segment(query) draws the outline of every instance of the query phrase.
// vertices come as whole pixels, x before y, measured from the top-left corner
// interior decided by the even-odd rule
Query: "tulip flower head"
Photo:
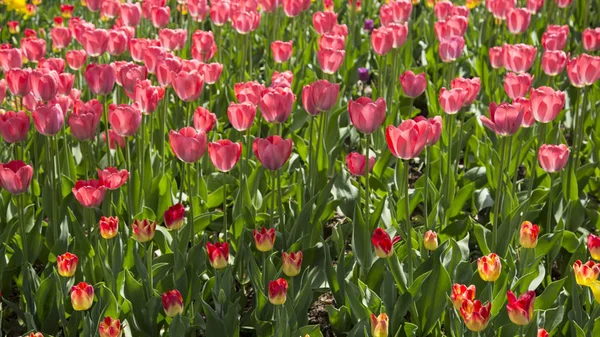
[[[564,107],[565,101],[565,93],[561,91],[555,90],[553,88],[544,86],[537,88],[532,88],[530,92],[530,100],[532,113],[535,120],[541,123],[549,123],[555,119]]]
[[[535,248],[537,244],[538,237],[539,231],[539,226],[535,225],[528,221],[524,221],[521,226],[520,231],[520,245],[524,248]]]
[[[297,252],[292,252],[290,253],[282,252],[282,268],[283,272],[286,276],[291,277],[297,276],[300,272],[303,258],[303,254],[302,250]]]
[[[350,173],[355,176],[364,176],[366,172],[366,156],[362,154],[355,152],[350,152],[346,157],[346,165]],[[375,164],[375,157],[370,157],[368,161],[368,170],[371,171]]]
[[[589,261],[584,264],[578,259],[573,265],[573,269],[575,277],[577,284],[584,286],[590,286],[593,282],[597,280],[600,273],[600,264],[598,264],[593,261]]]
[[[529,291],[523,294],[517,299],[513,292],[509,290],[507,293],[508,304],[507,305],[507,309],[510,320],[515,324],[520,325],[527,325],[530,321],[533,316],[534,308],[534,303],[536,295],[535,291]]]
[[[431,230],[428,230],[424,235],[423,240],[424,248],[430,251],[433,251],[437,249],[438,245],[437,233]]]
[[[442,126],[442,116],[436,116],[432,118],[427,119],[422,116],[418,116],[414,118],[415,122],[427,121],[430,127],[427,138],[426,146],[431,146],[436,144],[439,140],[441,136]]]
[[[549,334],[546,330],[542,328],[538,328],[537,337],[549,337]]]
[[[269,281],[268,288],[268,295],[270,303],[274,305],[281,305],[285,304],[287,296],[288,282],[282,278],[276,279],[278,280]]]
[[[33,169],[31,166],[20,160],[13,160],[5,164],[0,163],[0,187],[2,187],[13,195],[18,195],[27,191],[31,182],[33,173]]]
[[[570,151],[566,144],[554,145],[550,145],[544,144],[540,146],[538,154],[538,158],[540,166],[548,173],[554,173],[559,172],[566,166],[569,156]]]
[[[404,121],[397,127],[391,125],[386,128],[386,139],[389,150],[395,157],[408,160],[418,157],[427,144],[431,127],[427,120],[420,120],[420,121],[408,119]]]
[[[88,208],[95,208],[100,206],[104,198],[106,191],[106,187],[100,181],[93,179],[88,180],[81,180],[77,181],[72,189],[72,193],[82,206]]]
[[[389,329],[388,325],[388,321],[389,319],[387,315],[388,314],[382,313],[380,315],[376,316],[373,314],[371,314],[371,335],[374,337],[387,337]]]
[[[305,110],[311,115],[318,115],[319,113],[331,110],[337,102],[340,88],[340,84],[330,82],[326,80],[319,80],[311,84],[304,86],[302,92],[302,103]]]
[[[181,293],[177,290],[171,290],[166,292],[161,295],[162,302],[165,313],[168,317],[174,317],[178,315],[183,313],[183,299]]]
[[[255,229],[253,232],[253,235],[255,242],[256,247],[258,251],[265,252],[272,251],[276,237],[276,233],[274,228],[267,229],[263,227],[260,231]]]
[[[99,225],[99,231],[101,235],[104,239],[110,239],[115,237],[118,233],[118,225],[119,221],[118,217],[107,217],[103,216],[100,218]]]
[[[7,143],[11,143],[20,142],[26,140],[27,136],[30,126],[30,119],[28,115],[23,111],[13,112],[15,111],[9,111],[4,113],[0,113],[0,134],[4,139]]]
[[[78,257],[74,254],[68,252],[61,255],[57,256],[57,269],[60,276],[67,277],[71,277],[75,274],[77,267],[78,261]]]
[[[122,328],[121,323],[119,319],[114,319],[110,316],[106,316],[99,324],[99,337],[122,337]]]
[[[464,301],[474,301],[476,294],[476,289],[475,285],[471,285],[467,287],[466,285],[460,284],[453,284],[452,289],[451,302],[452,300],[453,305],[456,310],[460,310]]]
[[[489,321],[491,310],[491,302],[484,305],[478,300],[470,301],[472,300],[465,300],[462,304],[460,311],[461,317],[463,318],[465,325],[469,330],[477,332],[483,331],[486,328]]]
[[[94,290],[93,286],[88,284],[84,282],[80,282],[80,283],[72,287],[70,293],[72,305],[73,309],[77,311],[83,311],[87,310],[92,307],[94,296]]]
[[[222,243],[218,242],[214,244],[209,242],[206,245],[207,252],[210,264],[215,269],[222,269],[228,267],[229,252],[229,248],[228,243]]]
[[[147,219],[141,220],[135,219],[132,224],[133,235],[136,241],[143,243],[147,242],[152,241],[155,234],[156,228],[156,221],[151,221]]]
[[[489,106],[490,117],[484,116],[480,117],[482,124],[500,136],[509,136],[515,134],[521,126],[523,119],[523,110],[519,109],[513,105],[508,103],[502,103],[498,105],[492,101]]]
[[[108,167],[103,170],[97,170],[100,183],[108,189],[111,190],[115,190],[117,189],[127,182],[129,176],[129,172],[125,169],[119,170],[115,167]]]
[[[206,151],[207,147],[207,139],[205,131],[198,131],[191,127],[184,127],[178,131],[172,130],[170,131],[169,138],[171,148],[176,156],[181,160],[187,163],[193,163],[199,160]]]
[[[164,223],[168,230],[176,230],[180,229],[183,225],[185,217],[185,209],[183,205],[179,203],[177,203],[166,210],[164,214]]]
[[[283,139],[277,135],[276,135],[265,138],[256,138],[253,143],[253,152],[258,159],[265,168],[272,171],[280,169],[287,161],[291,154],[293,143],[291,139]]]
[[[590,233],[588,236],[587,241],[587,246],[591,256],[594,260],[600,260],[600,237]]]
[[[235,165],[238,161],[241,155],[242,151],[242,144],[238,142],[233,142],[227,139],[222,139],[215,142],[210,142],[208,145],[208,151],[210,159],[213,164],[219,171],[223,172],[227,172],[231,170]]]
[[[425,91],[427,83],[426,76],[424,72],[417,75],[411,71],[407,70],[399,77],[404,95],[411,98],[415,98],[421,95]]]
[[[501,272],[502,266],[499,256],[494,253],[490,253],[490,254],[480,257],[477,262],[479,275],[481,279],[488,282],[492,282],[496,281],[499,277]]]
[[[375,250],[375,254],[380,258],[387,258],[393,255],[394,251],[393,250],[393,246],[396,242],[400,241],[400,237],[398,235],[392,240],[390,236],[384,229],[380,228],[376,228],[372,235],[371,241]]]
[[[386,107],[386,103],[385,99],[381,97],[374,101],[367,97],[360,97],[355,101],[351,100],[348,104],[348,110],[352,124],[360,132],[364,134],[371,134],[377,130],[385,120]]]

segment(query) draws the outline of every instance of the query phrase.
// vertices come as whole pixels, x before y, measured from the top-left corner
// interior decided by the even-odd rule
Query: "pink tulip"
[[[276,10],[280,3],[280,1],[276,0],[258,0],[260,6],[262,10],[266,13],[272,13]]]
[[[68,124],[71,130],[71,134],[80,141],[93,139],[96,135],[96,132],[102,116],[103,108],[102,104],[97,99],[93,99],[87,102],[79,101],[75,103],[74,111],[68,116]]]
[[[442,61],[446,63],[454,61],[461,56],[464,48],[465,41],[462,36],[453,36],[440,41],[439,52],[440,57]]]
[[[91,12],[96,12],[100,10],[103,2],[103,0],[86,0],[85,5]]]
[[[150,40],[142,38],[134,38],[129,40],[129,44],[128,48],[130,52],[131,58],[136,62],[142,62],[145,50],[149,47],[151,43]]]
[[[114,107],[114,109],[109,110],[108,117],[110,124],[115,133],[122,137],[129,137],[135,135],[142,121],[142,114],[136,102],[135,104],[131,105],[122,104]]]
[[[171,72],[171,82],[175,91],[175,92],[180,99],[186,102],[190,102],[194,101],[198,99],[201,93],[203,88],[204,82],[203,76],[198,72],[194,70],[190,72],[184,71],[180,71],[179,73]]]
[[[67,63],[72,70],[78,70],[82,68],[85,63],[87,53],[83,50],[70,50],[66,52],[66,59]]]
[[[158,63],[163,60],[167,58],[167,53],[165,49],[161,47],[157,46],[150,46],[143,52],[143,61],[149,73],[154,74]]]
[[[206,0],[189,0],[191,1],[187,1],[187,6],[188,12],[194,21],[201,22],[205,19],[206,16],[209,11],[209,7]]]
[[[154,112],[158,106],[159,102],[163,99],[165,92],[164,88],[155,86],[152,86],[151,80],[142,80],[144,81],[137,80],[134,90],[134,94],[135,100],[139,105],[141,112],[146,114],[150,114]]]
[[[566,166],[569,156],[570,151],[567,145],[563,144],[557,145],[550,145],[544,144],[540,146],[538,154],[538,158],[540,166],[548,173],[554,173],[559,172]]]
[[[169,51],[180,50],[185,46],[187,38],[187,31],[184,29],[169,29],[166,28],[159,30],[159,39],[162,45],[165,49]]]
[[[490,118],[483,116],[480,117],[482,124],[500,136],[507,136],[515,134],[518,130],[522,123],[523,117],[523,111],[508,103],[501,103],[500,105],[496,105],[493,101],[489,106]]]
[[[75,78],[74,74],[66,73],[61,73],[58,77],[59,81],[57,94],[60,95],[69,95],[71,92],[73,88]]]
[[[333,27],[329,33],[329,34],[334,35],[342,36],[346,38],[348,35],[348,29],[347,25],[343,24],[338,24],[336,23]]]
[[[7,84],[5,79],[0,79],[0,104],[2,104],[3,103],[6,96]]]
[[[54,71],[59,74],[63,74],[65,67],[65,63],[64,59],[60,58],[43,58],[39,60],[38,65],[38,70],[40,70],[46,72],[50,71]]]
[[[596,29],[587,28],[583,31],[582,35],[583,45],[585,50],[589,52],[593,52],[599,49],[600,49],[600,27],[594,28]]]
[[[272,171],[280,169],[287,161],[291,153],[293,144],[292,139],[283,139],[277,135],[276,135],[265,138],[256,138],[253,143],[253,152],[258,159],[265,168]]]
[[[291,89],[284,87],[277,87],[275,88],[269,88],[265,89],[259,102],[261,113],[267,122],[277,124],[284,123],[291,114],[292,106],[296,98]]]
[[[8,143],[13,143],[22,141],[26,140],[27,136],[30,126],[30,118],[25,112],[21,111],[16,112],[12,111],[8,111],[0,115],[0,134],[4,139]]]
[[[31,182],[33,172],[33,168],[20,160],[14,160],[4,164],[0,163],[0,186],[7,190],[11,195],[18,195],[24,192],[26,192]]]
[[[103,170],[98,169],[97,171],[99,179],[100,184],[104,186],[110,190],[115,190],[117,189],[127,182],[129,176],[129,172],[125,169],[119,170],[115,167],[108,167]]]
[[[559,8],[567,8],[572,2],[572,0],[554,0],[556,4],[557,4]]]
[[[207,140],[206,133],[201,130],[198,131],[191,127],[185,127],[177,131],[171,129],[169,136],[170,145],[177,158],[188,163],[193,163],[199,160],[205,152],[207,148]]]
[[[366,168],[366,156],[356,152],[350,152],[346,157],[346,165],[350,173],[355,176],[364,176]],[[369,171],[371,171],[374,166],[375,162],[375,157],[371,156],[368,161]]]
[[[101,205],[105,195],[106,191],[106,187],[99,182],[100,181],[94,179],[86,180],[81,180],[77,181],[72,189],[72,193],[82,206],[88,208],[95,208]]]
[[[21,49],[29,61],[37,62],[38,61],[45,56],[46,52],[46,41],[43,39],[32,37],[28,38],[23,38],[21,41]]]
[[[404,95],[411,98],[415,98],[421,95],[425,91],[427,83],[426,76],[424,72],[417,75],[413,72],[409,70],[407,70],[399,77]]]
[[[147,68],[144,66],[139,66],[135,64],[130,62],[119,67],[115,77],[116,82],[122,86],[130,97],[134,95],[135,87],[138,81],[142,81],[146,79],[147,73]]]
[[[451,14],[452,8],[453,10],[454,5],[452,2],[448,1],[439,1],[434,3],[434,13],[438,21],[439,20],[446,20]]]
[[[547,123],[553,121],[564,107],[565,101],[565,93],[561,91],[556,91],[550,87],[541,87],[537,88],[531,88],[530,101],[532,114],[536,121],[543,123]]]
[[[327,12],[315,12],[312,19],[313,25],[317,33],[321,35],[329,33],[337,22],[337,14],[334,12],[325,11]]]
[[[22,97],[27,96],[30,92],[30,83],[29,78],[31,73],[30,69],[13,68],[9,70],[6,74],[6,83],[8,88],[12,95]]]
[[[44,101],[49,101],[54,98],[58,91],[60,80],[57,71],[51,71],[33,70],[29,76],[29,83],[31,91],[36,99]]]
[[[282,0],[282,4],[283,10],[287,17],[288,17],[292,18],[297,16],[302,12],[303,8],[303,0]]]
[[[241,103],[245,102],[249,102],[255,105],[258,105],[262,97],[262,93],[265,89],[264,85],[254,81],[249,82],[241,83],[236,83],[234,86],[234,91],[237,101]]]
[[[106,51],[108,47],[108,42],[109,34],[107,30],[101,29],[91,29],[84,31],[81,38],[82,40],[82,44],[87,54],[92,57],[97,57],[103,55]]]
[[[373,30],[371,34],[371,45],[374,51],[379,55],[385,55],[390,52],[393,46],[394,38],[391,29],[385,27],[381,27]]]
[[[408,34],[408,24],[406,23],[402,24],[396,23],[392,23],[387,26],[391,32],[392,33],[393,41],[392,46],[395,50],[396,49],[400,48],[406,41]]]
[[[380,97],[374,103],[369,97],[360,97],[355,101],[351,100],[348,104],[348,110],[352,124],[360,132],[366,134],[371,134],[377,130],[385,120],[386,106],[386,102],[384,98]]]
[[[107,50],[110,55],[114,56],[118,56],[123,54],[127,50],[128,44],[128,38],[125,32],[121,30],[117,30],[113,29],[108,32],[107,43]]]
[[[592,85],[600,78],[600,56],[591,56],[587,54],[582,54],[568,61],[567,66],[567,74],[572,85],[580,88]]]
[[[48,104],[46,105],[41,105],[36,108],[33,113],[33,119],[36,130],[41,134],[47,136],[53,136],[57,134],[63,126],[64,122],[64,115],[61,107],[57,104],[54,105]]]
[[[70,43],[72,39],[72,34],[69,28],[65,27],[55,27],[51,29],[50,34],[52,41],[53,45],[53,49],[60,50],[67,48]]]
[[[0,67],[4,72],[8,72],[10,69],[17,68],[21,68],[23,60],[23,54],[21,50],[16,48],[2,49],[0,47]]]
[[[155,72],[158,82],[163,88],[170,86],[171,82],[171,72],[178,73],[182,68],[182,63],[180,59],[175,57],[167,57],[166,59],[158,61],[158,63],[156,66]]]
[[[519,97],[523,97],[526,96],[532,83],[534,76],[528,73],[514,74],[516,73],[509,73],[505,75],[504,84],[504,89],[506,93],[511,99],[515,99]]]
[[[274,71],[273,74],[271,78],[271,83],[270,88],[282,87],[291,89],[291,85],[293,80],[293,74],[290,70],[282,72]]]
[[[463,107],[469,106],[476,100],[481,88],[481,82],[479,78],[471,78],[471,79],[459,77],[451,80],[451,89],[461,88],[466,91],[463,104]]]
[[[489,49],[489,53],[490,63],[493,69],[498,69],[504,67],[503,60],[503,48],[501,47],[497,47],[497,46]]]
[[[302,103],[304,108],[310,115],[314,115],[331,110],[337,102],[340,88],[340,85],[332,83],[326,80],[319,80],[311,84],[304,86],[302,92]]]
[[[125,139],[116,133],[113,129],[109,129],[108,134],[109,142],[109,148],[115,150],[118,145],[122,150],[125,146]],[[105,143],[106,141],[106,133],[102,132],[102,138]]]
[[[212,84],[216,83],[219,79],[222,73],[223,69],[223,64],[214,62],[216,63],[202,63],[199,68],[199,71],[203,77],[206,84]]]
[[[228,118],[230,122],[235,129],[239,131],[243,131],[247,130],[252,126],[256,113],[256,106],[248,102],[241,103],[230,103],[230,104],[227,110]]]
[[[438,141],[441,135],[442,127],[442,116],[436,116],[432,118],[427,119],[422,116],[418,116],[414,118],[415,123],[416,122],[426,121],[430,127],[427,138],[426,146],[430,146],[435,145]]]
[[[86,69],[84,75],[86,81],[88,85],[89,90],[94,94],[99,95],[107,95],[112,92],[116,78],[116,74],[114,69],[112,66],[105,64],[97,65],[99,64],[89,64]]]
[[[387,26],[392,23],[397,23],[402,24],[408,21],[410,17],[412,10],[412,2],[404,0],[400,1],[396,1],[385,4],[380,7],[380,12],[379,14],[382,26]]]
[[[425,120],[417,121],[409,119],[402,122],[397,128],[392,125],[388,126],[386,130],[386,139],[390,152],[395,156],[407,160],[417,157],[422,151],[426,145],[430,130],[430,124]]]
[[[101,17],[112,19],[118,17],[120,14],[120,4],[121,4],[119,0],[105,0],[102,2],[101,9]]]
[[[531,18],[531,14],[530,11],[524,8],[513,8],[508,11],[506,19],[507,26],[509,31],[513,34],[521,34],[525,32],[529,26]]]
[[[541,62],[542,68],[545,74],[549,76],[555,76],[559,74],[564,70],[568,60],[568,55],[564,51],[560,50],[547,50],[549,51],[544,51]]]
[[[545,0],[527,0],[527,9],[533,14],[539,13],[542,7],[543,7],[544,3]]]
[[[235,165],[238,161],[241,155],[242,151],[242,143],[235,143],[227,139],[222,139],[215,142],[210,142],[208,145],[208,151],[210,159],[213,164],[219,171],[223,172],[227,172],[231,170]]]
[[[120,17],[124,25],[131,27],[136,27],[139,23],[141,19],[141,8],[139,3],[128,3],[126,2],[121,4],[121,8]]]
[[[562,26],[554,25],[549,25],[546,30],[542,36],[541,43],[545,50],[560,50],[564,49],[568,37],[569,29],[567,25]]]
[[[516,7],[516,0],[490,0],[486,1],[486,5],[487,9],[491,12],[496,19],[501,20],[505,20],[507,15],[510,10]]]
[[[290,59],[292,52],[292,41],[285,42],[279,41],[275,41],[271,43],[271,49],[274,61],[277,63],[283,63]]]
[[[535,47],[529,45],[523,44],[519,44],[513,45],[505,44],[503,47],[503,66],[508,70],[513,72],[520,73],[527,72],[532,66],[536,56],[537,51]]]
[[[464,105],[466,99],[469,94],[469,90],[458,87],[448,90],[445,88],[441,88],[439,95],[439,102],[441,106],[445,113],[450,114],[455,114],[459,112]]]
[[[261,16],[259,12],[255,10],[247,11],[240,11],[232,12],[231,21],[232,25],[235,30],[240,34],[246,34],[257,29],[260,23]]]
[[[198,107],[193,114],[193,118],[194,128],[199,131],[202,130],[205,134],[211,131],[217,122],[217,118],[215,114],[210,112],[210,111],[203,107]]]
[[[163,6],[154,6],[151,10],[151,19],[152,25],[156,28],[161,28],[167,26],[169,22],[170,16],[170,7],[166,6],[162,7]]]
[[[22,98],[22,102],[28,111],[34,111],[41,102],[36,99],[32,93],[28,93],[25,97]],[[48,103],[52,105],[59,104],[54,102],[51,101]]]
[[[218,26],[221,26],[228,22],[230,18],[230,3],[225,1],[220,1],[216,3],[211,3],[210,10],[210,16],[213,23]]]
[[[529,99],[522,97],[518,97],[512,101],[512,105],[516,108],[523,111],[523,120],[521,126],[528,128],[532,126],[534,124],[535,120],[532,113],[531,108],[531,103]]]
[[[326,74],[334,74],[338,70],[342,63],[344,59],[345,55],[345,50],[322,49],[317,52],[317,58],[321,68]]]
[[[337,50],[343,50],[345,47],[345,38],[344,36],[334,35],[325,34],[325,35],[320,36],[318,40],[318,44],[319,50],[321,49],[325,49],[327,48]]]

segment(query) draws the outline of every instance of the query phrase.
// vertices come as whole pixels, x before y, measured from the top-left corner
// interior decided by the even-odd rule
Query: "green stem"
[[[127,187],[128,193],[128,199],[129,217],[133,217],[135,213],[133,207],[133,197],[134,189],[133,191],[134,186],[133,182],[130,182]],[[125,142],[126,140],[125,148],[126,154],[126,158],[128,170],[130,172],[132,172],[131,156],[130,151],[130,141],[126,137]]]
[[[435,225],[430,228],[428,218],[429,214],[428,209],[428,198],[429,190],[430,168],[430,150],[429,146],[426,147],[425,176],[424,199],[424,212],[425,228],[433,230],[435,229]]]
[[[455,115],[448,115],[448,133],[449,139],[447,149],[447,157],[446,178],[444,182],[445,193],[444,194],[444,205],[443,228],[445,228],[447,224],[448,218],[447,214],[447,210],[450,206],[450,177],[452,173],[452,156],[453,142],[453,138],[455,119]]]
[[[141,140],[140,145],[138,148],[141,163],[140,168],[140,187],[138,191],[138,199],[141,204],[142,202],[145,178],[145,160],[146,138],[146,116],[142,114],[141,129],[141,133],[140,138]]]
[[[190,240],[190,247],[193,246],[194,240],[194,221],[195,217],[194,217],[193,194],[192,183],[192,179],[193,171],[192,173],[193,165],[194,164],[190,164],[186,166],[188,167],[187,181],[188,187],[187,185],[189,195],[188,196],[188,202],[190,211],[189,213],[190,215],[188,221],[188,229],[189,235],[188,239]]]
[[[313,183],[312,178],[314,169],[313,150],[313,130],[315,117],[311,116],[310,117],[309,127],[308,160],[309,164],[308,173],[308,177],[307,181],[309,185],[309,190],[310,192],[309,197],[312,197],[313,185]]]
[[[273,228],[273,221],[275,209],[275,171],[271,171],[271,198],[270,217],[270,224],[269,228]]]
[[[224,229],[223,227],[224,232],[224,236],[225,242],[228,242],[228,229],[227,208],[227,173],[224,173],[223,194],[223,213]]]
[[[369,231],[371,230],[370,223],[370,197],[369,174],[369,152],[370,142],[368,133],[365,137],[365,144],[366,142],[365,149],[366,154],[365,163],[365,205],[365,221],[366,227]]]
[[[497,179],[496,194],[494,201],[494,217],[492,237],[493,237],[493,251],[496,251],[498,238],[497,237],[498,227],[498,223],[500,219],[499,214],[500,203],[502,191],[504,185],[503,180],[504,160],[506,149],[506,141],[503,136],[500,140],[501,143],[500,148],[500,152],[499,156],[500,164],[497,171],[496,178]]]
[[[408,251],[407,260],[408,258],[408,284],[413,284],[413,272],[412,249],[412,243],[411,232],[412,232],[410,220],[409,193],[409,161],[405,159],[404,164],[404,179],[405,189],[404,193],[406,224],[406,239]]]
[[[552,173],[549,174],[550,180],[550,184],[548,200],[547,215],[548,229],[548,233],[552,233],[553,231],[553,222],[554,218],[552,213],[553,205],[554,198],[553,187],[554,178]]]
[[[278,204],[279,211],[278,209],[279,223],[279,229],[282,234],[282,240],[284,244],[284,248],[286,243],[285,238],[285,222],[283,210],[283,201],[281,183],[281,169],[277,169],[277,183],[279,201]]]
[[[519,222],[520,224],[523,219],[527,214],[531,203],[531,199],[533,191],[533,188],[537,174],[537,170],[539,150],[540,146],[544,143],[545,139],[545,135],[546,125],[545,123],[541,123],[539,127],[538,134],[538,142],[537,147],[535,150],[534,159],[532,164],[531,175],[531,180],[528,187],[527,197],[526,201],[527,204]],[[566,183],[569,184],[570,180]]]
[[[162,174],[164,177],[166,165],[166,160],[165,156],[166,152],[166,146],[165,133],[167,121],[168,97],[168,88],[167,88],[164,95],[163,100],[164,100],[161,119],[160,124],[160,136],[161,134],[160,143],[161,141],[160,148],[160,154],[162,162]]]
[[[109,96],[104,96],[104,106],[103,117],[105,126],[106,150],[107,162],[107,166],[111,167],[111,154],[110,150],[109,131],[108,110],[109,110],[108,97]]]
[[[152,263],[153,245],[153,241],[151,240],[148,244],[148,248],[146,252],[147,265],[148,279],[148,293],[149,299],[153,297],[154,295],[153,280]]]
[[[23,280],[23,292],[25,296],[27,303],[27,308],[29,313],[34,314],[35,311],[34,306],[32,294],[32,290],[30,287],[30,282],[29,278],[30,274],[28,265],[29,265],[27,250],[29,247],[27,243],[27,235],[25,225],[25,220],[24,209],[25,207],[24,194],[20,194],[18,197],[18,205],[19,203],[18,211],[19,217],[20,233],[22,244],[22,260],[21,269]]]

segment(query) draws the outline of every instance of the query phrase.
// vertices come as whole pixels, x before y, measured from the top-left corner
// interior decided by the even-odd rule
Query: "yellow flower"
[[[26,0],[4,0],[4,3],[6,7],[7,11],[14,11],[20,14],[26,14],[27,12],[27,5]]]
[[[597,302],[600,304],[600,281],[598,280],[594,281],[589,285],[589,287],[591,290],[596,301]]]

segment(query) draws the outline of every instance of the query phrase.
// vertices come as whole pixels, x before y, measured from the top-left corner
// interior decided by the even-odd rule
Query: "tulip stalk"
[[[23,291],[25,295],[27,303],[28,310],[31,314],[35,314],[34,301],[32,296],[33,292],[30,288],[30,280],[29,278],[30,274],[28,264],[29,264],[27,254],[28,245],[27,244],[27,235],[25,227],[25,217],[24,212],[25,204],[24,195],[22,192],[18,197],[18,210],[19,218],[20,232],[22,247],[21,270],[23,278]]]
[[[188,183],[188,197],[189,209],[190,209],[188,222],[189,230],[188,230],[190,234],[189,237],[190,242],[193,246],[194,228],[194,212],[193,201],[192,194],[193,196],[192,183],[192,179],[193,171],[192,173],[193,165],[194,164],[187,165],[188,167],[187,181]],[[227,227],[225,227],[225,228],[227,232]],[[225,218],[226,220],[226,216],[225,214]]]
[[[309,185],[309,189],[310,193],[309,198],[311,198],[313,193],[313,187],[314,183],[312,178],[314,169],[313,148],[313,130],[315,117],[311,116],[310,116],[309,128],[309,132],[308,155],[308,160],[309,164],[308,169],[308,178],[307,180]]]
[[[430,169],[430,151],[429,146],[427,146],[425,152],[426,150],[425,169],[425,176],[424,199],[424,211],[425,228],[432,230],[434,230],[435,226],[430,227],[429,225],[429,221],[428,216],[429,216],[428,209],[428,195],[429,191]]]
[[[496,194],[494,200],[494,217],[492,237],[493,245],[493,251],[496,251],[498,243],[497,233],[498,229],[498,223],[500,219],[499,213],[500,211],[501,197],[504,184],[503,175],[505,160],[506,144],[506,140],[503,136],[500,140],[500,152],[499,156],[500,164],[497,171],[496,178],[497,179]]]
[[[153,297],[154,296],[153,279],[152,262],[153,246],[153,242],[154,241],[150,240],[147,245],[148,246],[146,252],[146,258],[148,277],[148,293],[149,299]]]
[[[535,151],[533,165],[532,164],[531,180],[528,189],[526,203],[527,201],[527,206],[521,216],[521,221],[518,222],[521,223],[524,217],[527,213],[529,208],[533,191],[533,187],[537,175],[536,171],[537,163],[538,163],[539,149],[545,140],[546,128],[546,123],[541,123],[538,130],[538,145]],[[567,182],[568,186],[570,186],[570,178]]]
[[[407,255],[408,263],[408,284],[412,284],[413,280],[413,271],[412,250],[411,225],[410,221],[409,192],[409,161],[405,159],[404,164],[404,184],[405,186],[404,195],[406,223],[406,236],[408,252],[408,257]],[[367,168],[368,166],[368,160],[367,162]]]
[[[133,182],[130,182],[127,187],[128,193],[128,206],[129,212],[130,217],[133,217],[134,213],[133,204]],[[128,172],[132,172],[131,158],[130,149],[130,143],[126,137],[125,140],[125,153],[127,165]]]
[[[111,163],[110,143],[109,138],[109,130],[108,109],[109,111],[108,97],[106,94],[104,97],[103,95],[104,101],[104,105],[103,116],[105,127],[105,134],[106,142],[105,140],[106,147],[107,165],[108,167],[112,166]]]
[[[223,185],[223,220],[224,236],[225,242],[228,242],[228,229],[227,208],[227,174],[225,173],[223,177],[224,178]]]
[[[449,137],[447,149],[447,155],[446,178],[444,182],[444,206],[445,204],[443,219],[443,229],[447,226],[448,219],[446,210],[450,207],[449,203],[450,183],[450,176],[452,173],[451,169],[452,167],[452,157],[453,137],[455,120],[454,115],[450,114],[447,119],[448,137]]]
[[[366,154],[365,161],[365,206],[365,218],[366,228],[370,229],[370,205],[369,201],[370,197],[369,178],[369,149],[370,143],[368,133],[365,136],[365,144],[366,142],[365,149]]]
[[[164,100],[160,125],[161,144],[160,145],[160,154],[162,161],[162,174],[164,177],[166,165],[166,160],[165,156],[166,152],[166,146],[165,131],[167,122],[168,98],[168,88],[165,88],[165,92],[163,100]]]

